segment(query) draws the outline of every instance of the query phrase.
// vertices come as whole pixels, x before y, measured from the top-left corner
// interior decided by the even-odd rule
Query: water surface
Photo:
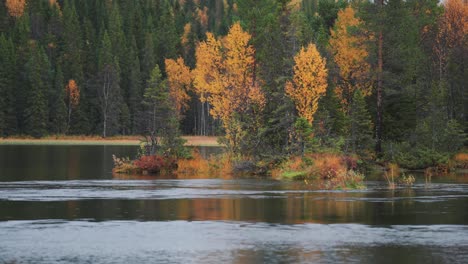
[[[350,191],[320,191],[298,182],[283,182],[265,179],[160,179],[148,177],[124,179],[112,176],[112,155],[125,156],[136,155],[135,147],[123,146],[0,146],[0,263],[285,263],[465,263],[468,258],[468,186],[465,175],[435,177],[429,183],[421,176],[413,187],[389,190],[382,181],[368,181],[366,190]]]

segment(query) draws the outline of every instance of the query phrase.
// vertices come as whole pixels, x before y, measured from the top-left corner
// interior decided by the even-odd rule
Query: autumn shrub
[[[335,154],[331,153],[322,153],[318,154],[308,154],[302,157],[292,157],[280,166],[272,171],[272,176],[275,178],[282,178],[298,180],[303,180],[307,183],[310,183],[326,189],[350,189],[363,188],[364,186],[363,182],[364,176],[357,171],[357,161],[356,157]]]
[[[189,158],[180,159],[178,165],[177,174],[186,174],[190,175],[199,174],[207,174],[209,171],[209,167],[210,167],[208,159],[204,159],[201,155],[198,150],[195,149],[192,153],[191,157]]]
[[[119,158],[114,155],[112,155],[113,160],[114,164],[113,172],[115,173],[132,174],[137,174],[141,173],[141,169],[135,165],[134,164],[128,157],[120,158]]]
[[[454,166],[457,168],[466,169],[468,169],[468,153],[459,153],[455,155],[453,159],[455,164]]]
[[[176,159],[170,157],[166,157],[159,155],[145,155],[134,161],[133,164],[143,171],[143,173],[152,174],[157,174],[167,172],[171,172],[177,169],[178,164]]]
[[[207,158],[202,157],[198,150],[194,149],[191,154],[190,158],[179,159],[178,162],[177,175],[182,176],[188,176],[197,178],[202,177],[228,177],[232,176],[232,163],[230,159],[225,155],[221,155],[211,156]]]
[[[322,154],[314,156],[314,162],[312,170],[315,174],[319,175],[321,179],[331,179],[337,177],[337,175],[346,172],[347,170],[346,164],[343,161],[343,157],[333,154]]]

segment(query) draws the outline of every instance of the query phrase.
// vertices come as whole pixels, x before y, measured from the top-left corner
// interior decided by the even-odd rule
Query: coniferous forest
[[[0,6],[0,137],[24,135],[36,137],[55,134],[84,135],[141,135],[152,133],[159,135],[225,135],[224,142],[232,154],[251,157],[268,157],[294,153],[333,151],[357,154],[365,159],[385,158],[411,168],[419,168],[445,161],[465,144],[468,125],[468,4],[466,0],[386,0],[369,1],[315,0],[91,0],[3,0]]]

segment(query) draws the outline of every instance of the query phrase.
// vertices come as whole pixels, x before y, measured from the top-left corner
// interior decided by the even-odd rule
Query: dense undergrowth
[[[325,189],[360,189],[365,188],[364,181],[364,175],[358,171],[357,161],[358,161],[356,157],[329,153],[322,153],[320,154],[307,154],[303,156],[296,156],[292,157],[276,168],[272,170],[272,177],[275,178],[280,179],[303,180],[306,184],[315,185]]]

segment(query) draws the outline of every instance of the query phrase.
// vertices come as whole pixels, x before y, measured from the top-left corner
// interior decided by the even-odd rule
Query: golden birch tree
[[[294,73],[292,81],[287,81],[285,87],[286,94],[292,99],[298,112],[299,116],[304,118],[311,124],[312,124],[316,110],[317,112],[318,104],[318,100],[325,94],[327,87],[327,75],[326,62],[325,58],[322,58],[314,44],[310,43],[305,49],[304,46],[294,58],[295,64],[293,69]]]
[[[192,81],[191,73],[189,68],[185,64],[183,58],[180,57],[176,60],[170,59],[166,59],[165,62],[168,83],[169,85],[169,93],[171,98],[174,103],[178,119],[180,119],[184,110],[186,110],[188,106],[188,101],[190,98],[187,92],[190,88]]]
[[[255,120],[265,103],[265,98],[258,84],[258,81],[254,82],[254,50],[253,46],[249,44],[251,37],[249,33],[243,31],[239,23],[235,23],[231,27],[227,36],[221,39],[216,39],[211,33],[207,33],[207,40],[199,44],[196,50],[196,67],[194,70],[194,89],[199,95],[202,101],[207,101],[211,105],[210,113],[213,117],[221,120],[226,133],[226,138],[228,142],[228,147],[234,152],[238,150],[238,146],[243,136],[244,127],[248,127],[252,128],[253,123],[247,124],[241,124],[248,118],[244,118],[248,115]]]

